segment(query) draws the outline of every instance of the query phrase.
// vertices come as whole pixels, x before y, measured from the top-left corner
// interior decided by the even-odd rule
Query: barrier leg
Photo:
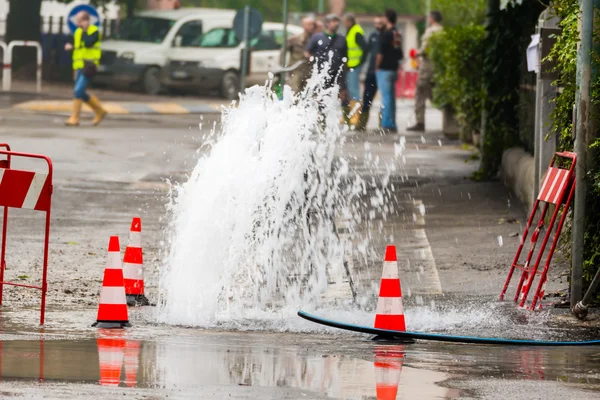
[[[8,223],[8,207],[4,207],[3,214],[2,241],[0,260],[0,306],[2,305],[3,295],[3,288],[4,276],[6,265],[6,258],[5,260],[6,252],[7,225]]]
[[[534,210],[531,214],[528,221],[525,229],[523,233],[522,239],[514,259],[511,265],[511,267],[500,296],[500,301],[503,301],[513,275],[516,266],[528,235],[529,229],[533,221],[538,209],[539,202],[540,201],[536,199],[533,209]]]
[[[46,304],[47,282],[47,277],[48,255],[49,242],[50,226],[50,220],[51,214],[49,209],[46,214],[45,238],[44,245],[43,275],[42,280],[42,294],[40,316],[40,325],[43,326],[45,321],[45,308]]]
[[[575,186],[574,181],[567,200],[564,206],[562,214],[558,224],[555,236],[545,263],[541,278],[532,301],[530,308],[530,310],[534,310],[538,299],[541,303],[543,297],[542,290],[547,278],[547,274],[549,267],[551,261],[557,244],[560,237],[560,233],[565,222],[569,207],[572,201],[575,191]]]
[[[561,206],[557,205],[550,222],[549,227],[541,245],[538,255],[536,259],[535,263],[532,268],[530,274],[527,284],[523,291],[519,305],[520,307],[524,307],[528,294],[536,274],[546,246],[552,232],[557,217]]]
[[[539,233],[544,225],[544,221],[549,205],[545,204],[543,209],[537,226],[532,236],[531,240],[532,244],[523,267],[523,271],[513,300],[516,303],[519,299],[519,295],[522,295],[523,283],[530,278],[530,268],[531,260],[535,251],[536,246]]]

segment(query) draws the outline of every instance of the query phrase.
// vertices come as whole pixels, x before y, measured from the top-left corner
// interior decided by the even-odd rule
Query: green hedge
[[[557,42],[548,57],[556,62],[556,70],[559,74],[559,78],[554,85],[560,85],[562,89],[555,100],[555,108],[551,116],[553,127],[558,133],[558,146],[559,150],[573,151],[574,143],[572,116],[577,89],[576,78],[576,72],[577,48],[579,40],[578,26],[579,16],[579,6],[577,0],[556,0],[554,4],[555,10],[562,20],[560,24],[562,31],[557,38]],[[592,133],[588,163],[589,173],[587,177],[588,189],[586,200],[586,231],[584,241],[584,277],[586,284],[590,282],[600,265],[600,167],[597,150],[600,146],[600,139],[598,135],[598,129],[600,125],[600,81],[597,76],[600,65],[597,49],[592,58],[592,68],[596,75],[592,81],[591,99],[592,103],[590,118],[596,131]],[[564,255],[569,257],[571,240],[568,230],[564,242],[568,245]],[[594,40],[598,42],[598,31]]]
[[[432,37],[429,44],[428,54],[434,64],[434,76],[435,84],[433,92],[433,102],[440,107],[450,107],[455,110],[457,119],[462,132],[461,137],[469,141],[472,133],[478,133],[480,129],[481,115],[484,98],[483,83],[483,71],[485,28],[481,25],[469,24],[448,28]]]

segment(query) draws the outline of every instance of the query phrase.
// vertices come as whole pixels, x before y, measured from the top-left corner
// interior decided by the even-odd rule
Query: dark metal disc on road
[[[249,33],[248,38],[249,40],[257,37],[261,32],[263,21],[263,17],[261,13],[256,9],[250,8],[249,19]],[[236,39],[241,42],[244,38],[244,9],[239,9],[234,18],[233,27]]]

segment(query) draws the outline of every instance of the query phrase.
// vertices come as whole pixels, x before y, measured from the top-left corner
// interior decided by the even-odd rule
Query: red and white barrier
[[[404,356],[404,346],[400,345],[390,345],[386,346],[376,346],[375,351],[374,363],[376,382],[376,390],[377,400],[394,400],[397,398],[398,388],[400,381]]]
[[[15,47],[32,47],[36,48],[36,56],[37,61],[36,68],[36,89],[38,93],[41,92],[42,84],[42,60],[43,58],[42,47],[40,43],[35,41],[25,41],[15,40],[10,42],[6,48],[3,47],[4,51],[3,64],[3,91],[11,91],[12,73],[12,52]]]
[[[137,384],[137,375],[139,367],[139,363],[140,341],[127,340],[125,346],[124,368],[125,372],[125,384],[129,387],[135,387]]]
[[[111,236],[109,241],[107,261],[105,266],[103,284],[101,289],[97,320],[92,326],[102,328],[120,328],[132,326],[129,323],[124,284],[122,264],[120,256],[120,249],[119,238],[116,236]]]
[[[0,144],[0,155],[5,157],[0,163],[0,205],[3,209],[2,240],[0,259],[0,305],[2,305],[3,286],[8,285],[41,290],[42,294],[41,298],[40,325],[44,325],[47,284],[47,275],[49,244],[53,168],[51,160],[43,155],[13,152],[7,144]],[[3,281],[6,268],[6,249],[8,233],[8,208],[29,209],[46,213],[42,273],[42,286]],[[47,163],[47,172],[43,173],[15,169],[11,168],[11,162],[16,158],[40,159]]]
[[[134,217],[131,224],[128,244],[126,248],[123,263],[125,291],[128,299],[128,304],[134,304],[147,305],[148,302],[144,295],[143,255],[142,248],[141,231],[142,229],[141,218]]]
[[[396,250],[395,246],[387,246],[386,251],[381,282],[374,327],[380,329],[389,330],[406,331],[405,319],[404,315],[402,299],[401,285],[399,277]]]
[[[125,354],[125,339],[117,336],[113,336],[105,335],[109,337],[102,337],[97,339],[98,352],[99,358],[99,366],[100,376],[99,383],[103,386],[118,386],[121,380],[121,375]]]

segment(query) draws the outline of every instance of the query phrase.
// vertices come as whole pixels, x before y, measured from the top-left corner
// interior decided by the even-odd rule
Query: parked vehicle
[[[137,85],[145,92],[149,94],[158,94],[162,89],[159,78],[162,68],[166,65],[168,52],[176,46],[188,46],[204,33],[218,26],[231,26],[236,11],[231,10],[202,8],[181,8],[183,9],[165,11],[153,10],[140,12],[130,19],[121,21],[119,29],[102,43],[102,57],[95,81],[102,84],[107,84],[112,86]]]
[[[208,31],[187,46],[175,47],[169,50],[169,62],[162,71],[160,76],[162,85],[169,89],[192,90],[198,93],[204,93],[217,90],[223,98],[235,99],[240,91],[240,75],[242,55],[242,44],[236,38],[233,30],[229,24]],[[263,23],[261,34],[249,42],[251,50],[248,75],[246,81],[247,85],[262,84],[268,79],[268,73],[278,68],[280,63],[281,47],[283,43],[283,23]],[[289,36],[303,32],[300,26],[288,25],[287,30]]]

